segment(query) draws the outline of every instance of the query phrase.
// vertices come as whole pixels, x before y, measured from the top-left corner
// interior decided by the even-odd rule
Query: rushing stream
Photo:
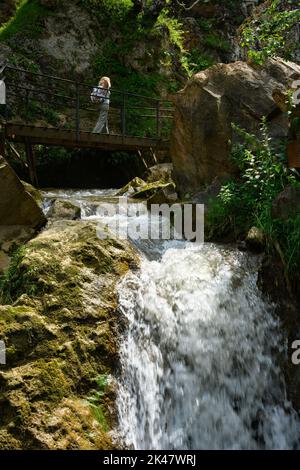
[[[285,347],[272,307],[263,300],[256,286],[259,258],[242,253],[235,249],[213,244],[197,245],[187,242],[170,241],[162,243],[143,242],[136,244],[141,254],[141,266],[138,272],[128,274],[119,285],[119,307],[129,323],[121,345],[121,368],[117,403],[121,435],[127,446],[142,449],[291,449],[299,447],[300,427],[299,418],[286,398],[285,386],[278,360]],[[82,207],[83,218],[97,219],[97,205],[104,197],[111,201],[113,192],[85,192],[64,193],[64,197],[75,199]]]

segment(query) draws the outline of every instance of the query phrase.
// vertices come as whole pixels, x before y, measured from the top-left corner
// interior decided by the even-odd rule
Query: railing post
[[[29,93],[30,93],[28,89],[26,89],[25,104],[25,109],[26,123],[28,123],[29,104]]]
[[[80,137],[80,98],[79,89],[79,85],[80,84],[76,83],[76,118],[75,116],[76,124],[76,138],[77,142],[79,141]]]
[[[7,118],[7,112],[6,87],[5,78],[3,74],[4,69],[0,71],[0,99],[1,113],[5,121]],[[3,109],[3,113],[2,111]]]
[[[122,112],[121,117],[122,137],[124,138],[126,134],[126,95],[123,91],[123,95]]]
[[[160,117],[160,102],[158,99],[156,107],[156,131],[157,139],[160,139],[161,135]]]
[[[27,163],[28,164],[29,176],[32,184],[36,187],[38,187],[38,181],[36,169],[36,164],[35,159],[34,148],[29,138],[25,138],[25,148]]]

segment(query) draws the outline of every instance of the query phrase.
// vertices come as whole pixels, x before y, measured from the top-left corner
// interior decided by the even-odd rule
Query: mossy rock
[[[72,202],[64,200],[58,199],[56,199],[53,203],[49,210],[46,217],[57,220],[61,219],[72,220],[80,219],[81,215],[81,211],[80,207]]]
[[[245,240],[247,248],[248,248],[252,251],[257,252],[263,252],[266,246],[266,237],[265,233],[259,228],[254,226],[248,232]]]
[[[168,197],[168,193],[171,194],[175,193],[175,187],[174,183],[167,183],[159,181],[154,182],[146,184],[143,188],[133,194],[132,197],[136,199],[149,199],[150,197],[154,198],[155,195],[158,194],[164,195],[164,199],[167,201]]]
[[[38,205],[40,207],[42,207],[42,204],[43,200],[41,192],[35,187],[29,183],[23,180],[21,180],[22,183],[25,188],[26,191],[31,195]]]
[[[16,258],[12,269],[8,272],[6,282],[2,284],[2,296],[7,304],[0,306],[0,337],[5,341],[7,364],[0,366],[0,402],[2,411],[0,417],[0,449],[113,449],[118,445],[113,443],[108,432],[115,424],[114,400],[111,395],[104,394],[101,406],[107,425],[105,429],[99,424],[87,399],[95,387],[95,378],[102,374],[113,375],[118,361],[118,341],[120,325],[117,309],[116,283],[127,270],[138,266],[138,259],[132,247],[125,241],[121,241],[112,237],[104,240],[99,239],[96,234],[97,224],[92,222],[59,220],[52,222],[49,227],[25,245]]]
[[[116,196],[131,196],[142,188],[146,186],[147,184],[144,180],[138,177],[136,177],[128,183],[123,187],[117,191]]]

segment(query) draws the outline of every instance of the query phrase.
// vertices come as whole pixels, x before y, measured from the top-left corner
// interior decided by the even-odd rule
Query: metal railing
[[[81,132],[91,132],[98,117],[100,104],[91,102],[90,95],[96,84],[90,84],[44,74],[15,67],[9,65],[0,67],[0,80],[4,80],[6,87],[6,98],[5,121],[23,123],[44,127],[48,125],[55,128],[70,129],[76,130],[78,140]],[[170,132],[173,116],[173,110],[172,103],[167,100],[145,96],[141,94],[122,91],[112,88],[110,96],[109,121],[111,134],[126,136],[131,136],[161,139],[167,138]]]

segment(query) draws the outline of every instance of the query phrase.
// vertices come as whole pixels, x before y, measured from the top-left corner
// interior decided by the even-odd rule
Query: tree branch
[[[177,4],[182,7],[187,11],[191,10],[194,6],[200,2],[200,0],[195,0],[195,2],[191,5],[188,7],[187,7],[178,0],[176,0]]]

